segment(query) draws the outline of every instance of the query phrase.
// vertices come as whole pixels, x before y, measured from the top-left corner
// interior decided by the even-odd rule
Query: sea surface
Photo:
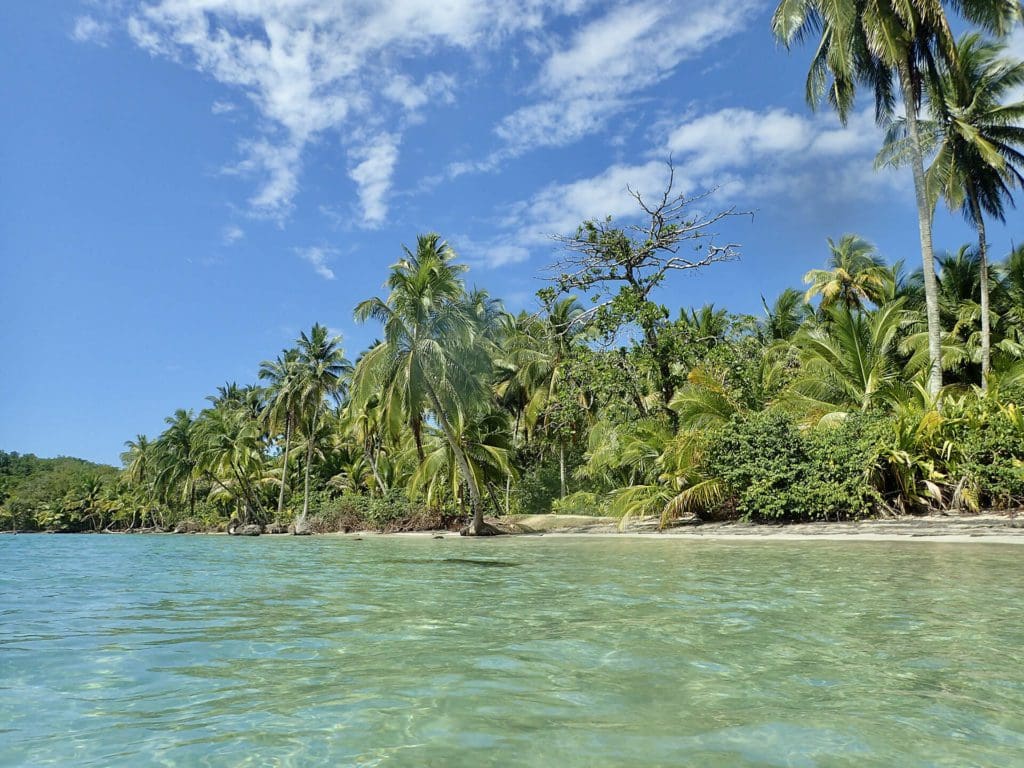
[[[0,535],[0,766],[581,766],[1024,766],[1024,549],[1014,545],[863,542],[713,542],[674,540],[519,538],[492,540],[408,538]]]

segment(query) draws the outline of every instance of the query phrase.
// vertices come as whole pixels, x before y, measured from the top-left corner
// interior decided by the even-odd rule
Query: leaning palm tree
[[[302,414],[299,419],[306,441],[306,453],[304,469],[303,507],[294,529],[297,534],[308,532],[308,515],[311,466],[313,462],[318,425],[324,411],[326,397],[332,397],[338,400],[343,396],[347,378],[351,373],[352,368],[340,346],[341,338],[337,336],[330,336],[327,328],[319,324],[315,324],[308,335],[302,331],[297,343],[298,353],[295,364],[296,369],[293,387],[297,413]]]
[[[933,71],[941,60],[956,71],[957,53],[953,34],[943,0],[780,0],[772,19],[773,34],[787,47],[812,35],[819,38],[807,77],[806,96],[812,107],[827,99],[844,123],[852,108],[858,83],[870,88],[875,98],[877,119],[887,121],[896,104],[895,78],[904,110],[908,139],[908,154],[913,176],[921,246],[928,331],[929,366],[928,387],[934,395],[942,387],[941,350],[942,337],[932,243],[932,217],[934,206],[929,202],[924,165],[925,145],[918,120],[925,71]],[[998,35],[1006,34],[1024,15],[1020,0],[959,0],[948,4],[964,19]]]
[[[830,254],[827,268],[810,270],[803,278],[810,286],[805,294],[805,301],[810,302],[816,295],[821,297],[820,307],[823,311],[838,303],[850,309],[863,309],[867,303],[879,305],[892,296],[894,289],[893,273],[878,255],[873,244],[856,235],[846,234],[837,242],[831,238],[827,238]]]
[[[496,532],[484,522],[481,491],[476,474],[472,471],[457,431],[458,420],[488,400],[490,395],[483,378],[490,366],[486,339],[481,333],[478,309],[465,300],[465,288],[459,276],[465,268],[452,263],[454,252],[436,233],[419,236],[415,254],[406,248],[404,257],[392,266],[387,285],[391,291],[386,299],[375,297],[361,302],[354,311],[357,322],[375,319],[383,325],[384,340],[362,357],[354,378],[354,399],[361,401],[378,392],[390,422],[397,412],[416,434],[429,410],[444,434],[457,467],[469,490],[472,520],[465,532],[471,536]],[[417,453],[424,457],[421,437],[417,441]]]
[[[1024,62],[1005,58],[1006,46],[997,42],[986,41],[976,33],[967,33],[959,39],[956,62],[948,62],[930,82],[929,119],[921,122],[921,136],[934,153],[934,159],[925,174],[931,199],[943,198],[950,210],[959,210],[977,232],[980,280],[981,358],[981,388],[985,390],[991,366],[991,324],[989,274],[985,221],[985,214],[1004,222],[1006,204],[1013,204],[1011,187],[1024,184],[1024,100],[1004,104],[1007,97],[1024,83]],[[885,146],[879,154],[879,163],[895,165],[907,160],[907,134],[905,121],[897,121],[890,127]]]
[[[234,501],[240,508],[242,522],[251,522],[254,515],[264,516],[259,490],[264,478],[263,427],[258,419],[241,403],[226,401],[203,411],[195,421],[193,433],[198,468],[214,485],[213,496]]]

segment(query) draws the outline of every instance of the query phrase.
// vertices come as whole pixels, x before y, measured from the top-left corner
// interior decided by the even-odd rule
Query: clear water
[[[530,539],[494,540],[69,536],[0,536],[0,765],[146,766],[331,765],[392,766],[1024,766],[1024,646],[1022,550],[1014,546],[865,543],[729,543],[670,541]]]

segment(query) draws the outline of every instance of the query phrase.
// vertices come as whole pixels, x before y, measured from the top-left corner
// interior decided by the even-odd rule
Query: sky
[[[354,304],[382,292],[388,268],[420,232],[439,231],[470,266],[468,281],[503,299],[509,310],[531,308],[559,249],[551,236],[571,234],[583,219],[612,215],[627,224],[637,209],[626,185],[650,196],[662,193],[671,156],[678,190],[691,196],[716,188],[703,207],[752,212],[720,224],[718,242],[740,243],[740,260],[675,277],[661,296],[672,308],[709,303],[751,313],[828,258],[826,239],[853,231],[873,241],[887,260],[920,263],[910,172],[872,170],[881,136],[865,97],[845,127],[827,110],[812,112],[803,99],[810,47],[780,48],[770,34],[771,4],[757,0],[664,0],[660,2],[409,0],[34,0],[4,3],[0,17],[0,216],[0,450],[74,456],[116,464],[125,439],[158,434],[176,407],[201,409],[219,384],[254,382],[260,361],[271,358],[317,321],[340,333],[351,359],[376,338],[379,328],[353,323]],[[955,249],[972,238],[959,216],[939,211],[934,232],[938,249]],[[993,254],[1006,254],[1022,220],[1011,210],[1008,225],[989,229]],[[1010,44],[1024,58],[1024,33],[1017,31]]]

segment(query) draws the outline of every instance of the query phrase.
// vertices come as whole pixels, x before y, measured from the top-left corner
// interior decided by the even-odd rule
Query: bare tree
[[[659,346],[659,332],[668,317],[667,309],[651,300],[651,293],[673,273],[697,269],[738,258],[738,243],[715,244],[715,225],[730,217],[750,214],[737,211],[734,207],[711,213],[702,210],[701,202],[709,201],[716,188],[691,196],[675,191],[675,169],[671,157],[667,163],[669,174],[666,188],[657,200],[650,202],[630,186],[626,188],[641,208],[643,222],[622,227],[615,226],[611,218],[584,221],[573,236],[555,236],[565,254],[549,268],[556,293],[584,292],[598,302],[574,321],[583,324],[596,323],[609,336],[618,334],[624,326],[636,324],[643,332],[644,344],[656,363],[662,404],[666,409],[674,393],[670,356]]]

